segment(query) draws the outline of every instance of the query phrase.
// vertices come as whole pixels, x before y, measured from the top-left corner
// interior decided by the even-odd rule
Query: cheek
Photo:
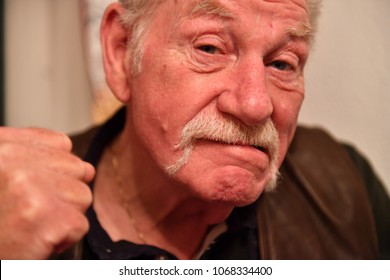
[[[132,117],[136,133],[142,144],[149,152],[152,156],[161,166],[170,164],[175,161],[180,154],[172,148],[178,144],[181,136],[182,128],[200,111],[209,103],[207,96],[207,91],[201,81],[186,71],[181,70],[180,65],[173,63],[167,64],[159,63],[155,63],[155,68],[150,66],[145,58],[145,71],[135,78],[131,84],[135,90],[130,105],[132,109]]]
[[[279,134],[280,148],[280,162],[282,161],[293,138],[296,129],[298,118],[299,113],[304,96],[303,93],[293,92],[284,92],[279,94],[279,96],[274,96],[272,100],[273,100],[274,108],[272,119],[274,123]]]

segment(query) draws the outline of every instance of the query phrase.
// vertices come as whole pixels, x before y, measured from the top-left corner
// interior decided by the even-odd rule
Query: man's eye
[[[197,49],[203,52],[210,54],[214,54],[218,51],[217,47],[216,47],[212,45],[201,45],[203,46],[198,46]]]
[[[292,68],[292,67],[289,63],[282,61],[274,61],[270,63],[271,66],[277,69],[282,71],[291,70]]]

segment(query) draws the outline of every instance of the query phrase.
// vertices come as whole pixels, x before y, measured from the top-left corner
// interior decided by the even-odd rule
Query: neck
[[[174,254],[181,259],[190,259],[197,253],[210,226],[226,219],[233,208],[229,206],[212,204],[202,201],[185,191],[187,188],[166,175],[140,147],[129,132],[125,130],[112,144],[112,146],[103,153],[98,169],[94,190],[94,207],[100,222],[113,241],[122,239],[138,243],[146,243],[166,250]],[[117,170],[114,170],[112,163],[112,153],[114,153],[118,162]],[[116,173],[121,178],[118,186],[118,180],[112,180]],[[139,238],[140,233],[144,236],[144,240]],[[117,191],[121,187],[121,193]]]

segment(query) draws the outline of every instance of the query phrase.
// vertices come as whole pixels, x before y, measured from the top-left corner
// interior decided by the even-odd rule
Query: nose
[[[266,119],[270,117],[273,111],[273,105],[269,90],[268,91],[266,80],[265,66],[262,59],[256,58],[238,66],[227,83],[229,88],[218,96],[217,103],[218,109],[223,112],[231,115],[240,120],[247,125],[251,126],[263,123]]]

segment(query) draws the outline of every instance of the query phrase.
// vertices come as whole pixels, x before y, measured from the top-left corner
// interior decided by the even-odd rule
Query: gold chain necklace
[[[137,235],[139,240],[144,244],[147,244],[146,238],[142,232],[139,228],[134,218],[131,210],[128,203],[124,200],[124,195],[123,182],[122,178],[119,173],[118,168],[119,164],[116,156],[113,150],[111,149],[110,148],[112,166],[114,173],[115,180],[117,185],[118,194],[120,198],[122,206],[124,207],[126,211],[130,221]]]

